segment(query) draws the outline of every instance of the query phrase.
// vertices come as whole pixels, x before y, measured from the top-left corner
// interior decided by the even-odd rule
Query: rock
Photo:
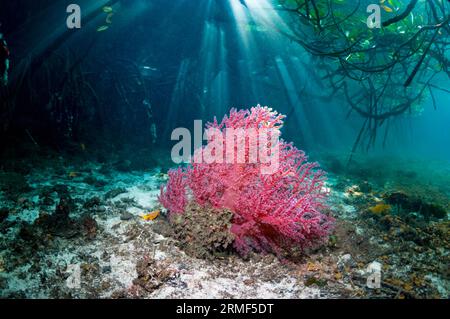
[[[108,260],[109,258],[109,253],[108,255],[107,251],[103,251],[103,253],[101,255],[101,259],[104,260]]]
[[[100,206],[98,207],[94,210],[98,213],[104,213],[106,211],[106,207],[104,206]]]
[[[124,188],[117,188],[112,190],[111,190],[106,193],[104,197],[105,199],[105,200],[113,198],[119,195],[127,192],[128,191]]]
[[[309,286],[315,285],[321,288],[326,286],[327,285],[327,281],[325,279],[317,278],[314,276],[310,276],[308,277],[307,277],[304,283],[304,285],[307,287],[311,287]]]
[[[49,197],[54,193],[56,192],[54,186],[41,186],[39,190],[39,198],[41,199]]]
[[[124,289],[118,289],[120,290],[115,290],[111,295],[111,299],[124,299],[128,297],[128,294],[126,290]]]
[[[86,209],[91,209],[97,206],[100,206],[101,204],[101,199],[99,197],[95,196],[87,200],[83,206]]]
[[[402,192],[394,192],[386,195],[386,202],[392,205],[399,207],[407,213],[416,212],[423,216],[427,220],[431,218],[441,219],[447,217],[447,211],[441,206],[437,204],[433,203],[428,203],[421,199],[407,194]]]
[[[123,206],[134,206],[136,207],[141,205],[138,205],[138,204],[134,198],[124,197],[126,198],[121,198],[121,203],[126,204]]]
[[[133,284],[141,287],[148,292],[152,292],[160,287],[165,283],[172,279],[176,274],[176,270],[169,268],[169,262],[158,262],[152,258],[145,256],[137,262],[136,266],[136,270],[138,277],[133,280]]]
[[[18,238],[27,242],[35,242],[36,236],[37,235],[33,228],[33,226],[25,223],[26,224],[23,224],[19,231],[18,236]]]
[[[26,293],[22,290],[17,290],[19,291],[15,291],[8,293],[10,294],[6,296],[6,299],[26,299],[27,297]]]
[[[243,282],[245,285],[250,286],[254,284],[255,284],[256,281],[253,279],[245,279]]]
[[[197,258],[208,259],[212,259],[223,256],[231,252],[234,240],[234,236],[231,231],[231,221],[233,216],[232,212],[227,209],[216,209],[212,207],[202,207],[194,203],[190,203],[183,214],[177,214],[170,220],[173,230],[174,236],[179,242],[184,251],[189,255]]]
[[[54,205],[55,201],[50,197],[44,197],[41,202],[42,205],[45,206],[50,206]]]
[[[338,261],[337,264],[338,268],[342,271],[346,269],[345,268],[349,267],[353,267],[356,264],[353,258],[350,254],[343,254],[345,255],[340,256]]]
[[[89,239],[93,239],[96,237],[97,233],[98,226],[96,220],[91,217],[87,215],[86,215],[82,217],[81,222],[81,223],[83,230],[84,235]]]
[[[0,208],[0,223],[2,222],[8,217],[9,213],[9,209],[7,208]]]
[[[70,192],[69,187],[66,185],[62,184],[58,184],[53,187],[53,189],[56,193],[57,192],[60,197],[63,196],[68,196]]]
[[[123,211],[120,216],[120,219],[123,221],[127,221],[133,219],[135,216],[132,214],[126,211]]]
[[[426,204],[422,206],[421,213],[426,217],[433,217],[439,219],[441,219],[447,217],[447,211],[442,207],[436,204]]]
[[[6,278],[2,277],[0,277],[0,291],[5,291],[8,287],[8,280]]]
[[[111,273],[112,269],[110,265],[102,267],[102,273]]]
[[[31,272],[33,274],[39,273],[41,271],[41,267],[40,267],[39,263],[33,263],[31,267],[29,268],[28,272]]]
[[[58,205],[57,205],[54,213],[50,215],[46,213],[42,212],[38,218],[33,225],[37,227],[47,234],[51,234],[57,236],[65,238],[71,238],[79,234],[80,229],[80,225],[73,220],[69,217],[70,213],[74,208],[73,200],[69,197],[61,197]]]
[[[59,204],[57,205],[54,213],[53,216],[55,216],[55,219],[59,219],[58,223],[63,223],[69,219],[69,215],[71,211],[71,208],[68,199],[62,197],[60,200]]]

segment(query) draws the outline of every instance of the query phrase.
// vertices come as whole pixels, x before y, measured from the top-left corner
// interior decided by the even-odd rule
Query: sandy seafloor
[[[254,254],[245,260],[234,254],[211,260],[203,260],[189,256],[180,248],[175,239],[162,235],[160,229],[168,226],[163,213],[153,221],[146,221],[140,216],[161,207],[157,200],[160,185],[166,181],[167,175],[159,168],[143,171],[119,171],[104,164],[85,162],[74,166],[60,157],[45,168],[31,168],[23,177],[30,188],[4,189],[0,194],[2,217],[0,224],[0,297],[5,298],[449,298],[449,236],[448,217],[427,221],[425,226],[412,226],[392,214],[375,212],[366,209],[382,201],[383,192],[402,187],[385,180],[382,187],[372,186],[366,190],[360,184],[362,179],[329,173],[327,185],[331,191],[329,199],[332,213],[337,219],[336,230],[330,243],[295,260],[280,260],[271,255]],[[68,194],[73,201],[70,213],[70,230],[41,226],[55,211],[62,193]],[[382,286],[378,289],[370,289],[366,286],[367,266],[374,261],[382,264]],[[73,276],[68,270],[71,265],[80,270],[80,286],[67,284]],[[448,184],[437,180],[444,186],[435,191],[448,201]],[[420,179],[415,174],[405,174],[405,178]],[[389,222],[389,227],[378,227]]]

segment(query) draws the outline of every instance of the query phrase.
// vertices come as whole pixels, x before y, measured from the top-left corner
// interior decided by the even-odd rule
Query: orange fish
[[[140,216],[146,221],[150,221],[155,219],[159,216],[160,212],[160,210],[155,210],[147,214]]]
[[[69,172],[68,175],[69,178],[73,178],[77,177],[78,173],[77,175],[77,172]]]

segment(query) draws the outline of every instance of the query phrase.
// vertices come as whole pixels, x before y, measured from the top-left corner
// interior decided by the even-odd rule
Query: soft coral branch
[[[168,181],[165,187],[161,184],[159,199],[160,203],[172,213],[183,213],[188,202],[187,198],[186,189],[187,186],[186,175],[182,168],[179,168],[175,170],[169,170],[168,175]]]

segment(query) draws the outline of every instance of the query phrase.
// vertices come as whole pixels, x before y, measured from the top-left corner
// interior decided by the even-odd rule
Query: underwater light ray
[[[204,83],[204,88],[209,87],[207,94],[211,103],[212,109],[206,113],[213,114],[219,112],[224,113],[229,106],[229,75],[227,63],[227,49],[225,31],[219,26],[214,26],[213,31],[214,36],[209,39],[213,40],[209,44],[210,49],[214,52],[214,62],[209,65],[209,68],[205,69],[204,74],[204,80],[208,79],[208,83]]]
[[[229,106],[228,104],[229,99],[229,75],[227,71],[227,65],[226,61],[227,57],[227,47],[225,34],[224,30],[219,30],[219,54],[220,52],[219,59],[219,66],[220,72],[218,75],[219,78],[218,89],[219,90],[218,95],[220,98],[219,110],[224,114]]]
[[[274,59],[287,96],[294,113],[299,124],[299,130],[305,141],[314,141],[312,134],[312,129],[307,116],[304,110],[305,106],[303,102],[299,96],[294,82],[282,57],[278,56]]]
[[[226,24],[218,22],[214,16],[214,10],[218,8],[213,6],[211,1],[208,1],[207,8],[205,11],[205,19],[202,36],[200,55],[200,70],[202,70],[200,76],[202,80],[201,86],[202,90],[198,96],[202,115],[210,115],[219,112],[225,112],[229,105],[229,76],[227,58],[228,60]]]
[[[264,64],[261,55],[261,45],[266,45],[269,43],[257,41],[256,34],[260,33],[262,26],[261,21],[258,21],[257,17],[250,12],[249,7],[245,1],[234,0],[230,0],[229,3],[234,16],[235,24],[235,28],[237,35],[237,39],[240,43],[239,47],[242,58],[238,61],[240,78],[249,78],[246,84],[249,86],[250,96],[257,99],[263,98],[264,94],[263,95],[264,90],[260,82],[252,79],[257,72],[256,67]],[[264,36],[263,41],[269,41],[268,37]],[[275,43],[270,42],[270,47],[275,46]],[[254,103],[264,102],[258,100]]]
[[[246,29],[245,28],[248,24],[250,22],[249,17],[246,11],[248,11],[246,9],[239,0],[230,0],[229,3],[232,12],[234,17],[237,30],[239,34],[240,38],[245,46],[248,46],[248,33]]]
[[[217,35],[217,28],[213,25],[206,20],[203,32],[203,36],[201,48],[200,52],[202,57],[201,60],[202,62],[200,68],[203,70],[202,79],[201,105],[201,111],[203,115],[206,111],[205,107],[205,103],[203,103],[203,100],[207,99],[210,93],[209,87],[214,73],[214,63],[217,56],[216,48],[213,43],[216,43]]]
[[[185,87],[186,82],[189,68],[191,62],[189,58],[184,58],[181,63],[179,67],[176,81],[173,90],[171,97],[166,119],[167,123],[171,123],[174,125],[179,124],[177,123],[179,112],[177,112],[178,107],[183,104],[183,100],[184,98],[183,94]],[[174,128],[169,125],[167,125],[164,132],[164,136],[170,136],[170,131]]]
[[[290,56],[289,59],[290,70],[294,75],[294,79],[295,83],[304,83],[304,86],[301,90],[302,102],[305,103],[315,103],[314,107],[317,110],[313,112],[314,116],[318,123],[321,123],[321,129],[319,133],[323,139],[326,139],[328,144],[333,145],[339,145],[338,137],[342,134],[342,127],[337,126],[336,123],[337,116],[334,109],[329,107],[328,103],[323,103],[324,100],[329,101],[329,100],[323,93],[325,89],[319,76],[313,66],[311,59],[305,53],[301,56]],[[311,108],[311,104],[307,105]]]
[[[254,19],[259,21],[268,27],[274,30],[289,30],[288,26],[286,23],[278,13],[276,9],[276,5],[268,0],[246,0],[247,8],[248,6],[250,16]]]

